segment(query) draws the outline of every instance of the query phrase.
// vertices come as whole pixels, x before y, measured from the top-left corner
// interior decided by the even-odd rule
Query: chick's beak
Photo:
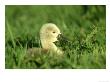
[[[64,46],[70,44],[71,46],[71,41],[66,37],[62,35],[64,34],[60,34],[57,36],[57,40],[59,41],[54,42],[55,44],[63,47]]]
[[[57,37],[58,41],[64,42],[68,42],[68,39],[64,36],[62,35],[64,34],[59,34]]]
[[[58,34],[57,38],[58,40],[59,41],[60,41],[63,35],[62,34]]]

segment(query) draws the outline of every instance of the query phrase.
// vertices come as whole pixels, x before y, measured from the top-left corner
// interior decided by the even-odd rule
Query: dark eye
[[[55,33],[55,32],[56,31],[52,32]]]

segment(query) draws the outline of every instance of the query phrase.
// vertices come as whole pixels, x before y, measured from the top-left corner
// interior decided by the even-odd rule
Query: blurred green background
[[[42,5],[34,5],[26,6],[20,5],[16,6],[6,5],[5,8],[5,26],[6,24],[5,33],[5,68],[73,68],[78,69],[97,68],[106,68],[106,41],[106,6],[102,5],[65,5],[61,6],[59,5],[55,6],[47,5],[48,6]],[[73,45],[67,44],[65,50],[66,54],[65,52],[64,58],[57,58],[48,56],[44,57],[40,57],[40,63],[37,58],[33,58],[29,61],[25,63],[24,60],[25,55],[26,48],[27,50],[27,45],[29,45],[28,47],[39,47],[39,31],[41,27],[41,26],[46,23],[53,23],[57,25],[60,29],[63,34],[68,37],[69,41],[70,39]],[[62,45],[63,48],[66,45]]]

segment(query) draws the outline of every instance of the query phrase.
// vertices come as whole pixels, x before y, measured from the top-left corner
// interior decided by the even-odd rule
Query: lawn
[[[75,5],[65,6],[43,6],[37,5],[31,6],[33,5],[28,6],[24,6],[20,5],[16,6],[6,5],[5,8],[5,68],[8,69],[105,69],[106,67],[106,6],[102,5],[81,5],[73,6]],[[55,44],[60,47],[64,50],[64,54],[63,57],[59,57],[55,55],[46,54],[42,54],[42,55],[36,57],[36,56],[33,57],[27,56],[26,51],[28,48],[37,47],[41,47],[39,37],[39,31],[41,27],[41,26],[46,23],[53,23],[57,25],[65,37],[67,37],[68,41],[62,41]]]

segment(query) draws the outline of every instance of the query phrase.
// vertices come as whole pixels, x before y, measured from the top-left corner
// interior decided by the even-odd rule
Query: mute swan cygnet
[[[49,52],[52,52],[60,55],[64,53],[53,43],[59,40],[58,39],[58,38],[61,33],[59,29],[55,24],[51,23],[46,23],[48,24],[45,24],[41,27],[40,32],[40,39],[42,47],[43,48],[34,48],[28,49],[27,53],[30,54],[34,54],[35,55]]]

